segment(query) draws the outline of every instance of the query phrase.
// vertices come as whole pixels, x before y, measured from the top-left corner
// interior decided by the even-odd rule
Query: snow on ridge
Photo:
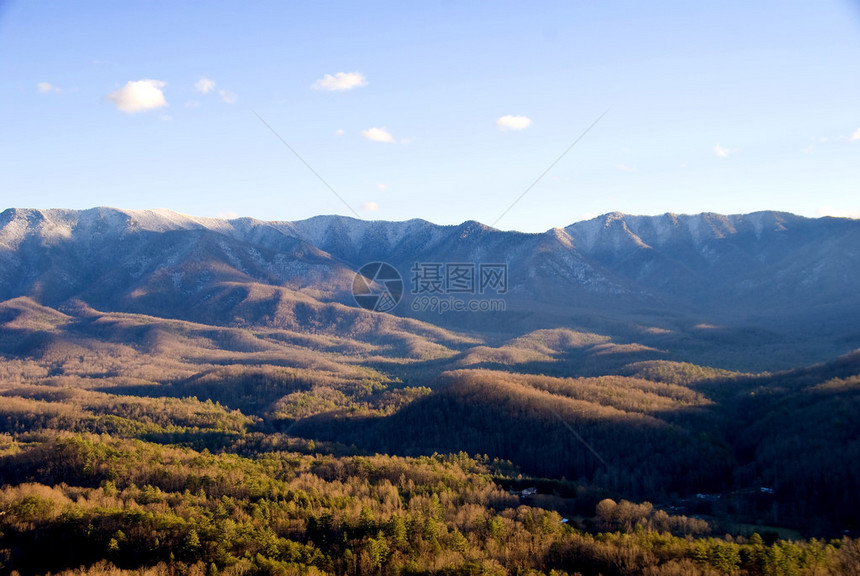
[[[28,212],[20,209],[11,209],[4,212],[4,216],[8,213],[9,217],[9,221],[0,228],[0,246],[12,250],[16,249],[21,244],[31,230]]]
[[[545,235],[555,240],[564,248],[569,250],[574,247],[573,237],[564,229],[560,228],[553,228],[546,232]]]
[[[415,232],[419,228],[425,227],[414,220],[409,221],[401,222],[390,222],[388,226],[386,226],[385,231],[387,240],[390,246],[394,246],[400,243],[409,235]]]
[[[745,215],[739,216],[736,218],[744,220],[750,224],[757,239],[761,238],[767,228],[779,230],[784,229],[785,219],[783,214],[778,212],[755,212]]]
[[[757,241],[769,232],[784,230],[806,218],[789,213],[774,211],[760,211],[747,214],[726,215],[709,212],[694,214],[680,214],[668,213],[652,216],[627,215],[615,212],[569,225],[565,230],[579,242],[578,246],[588,252],[601,246],[619,249],[629,240],[636,241],[636,236],[647,245],[661,247],[672,241],[691,242],[699,250],[714,240],[731,237],[740,234],[754,234]],[[631,238],[624,238],[624,232]]]
[[[16,248],[29,236],[37,235],[44,241],[49,243],[71,237],[74,226],[76,212],[69,210],[53,209],[49,210],[31,209],[10,209],[11,220],[0,229],[0,244],[10,248]]]
[[[683,221],[686,225],[687,228],[696,247],[701,249],[705,242],[704,233],[705,235],[705,228],[702,215],[698,215],[696,216],[684,217]]]
[[[166,209],[153,209],[149,210],[118,210],[130,217],[137,228],[149,231],[188,230],[201,228],[221,232],[228,232],[234,228],[228,220],[218,218],[190,216]]]
[[[363,221],[341,216],[317,216],[303,220],[288,222],[280,222],[275,225],[280,229],[290,231],[299,238],[305,240],[318,247],[324,244],[331,228],[343,220],[351,220],[356,223]],[[348,227],[354,229],[354,226]]]
[[[609,243],[616,252],[631,241],[640,247],[649,247],[641,236],[643,229],[649,226],[653,226],[650,221],[652,217],[637,217],[629,216],[619,212],[612,212],[587,221],[582,221],[571,225],[564,229],[571,237],[581,239],[580,247],[586,252],[591,252],[600,244],[605,247]]]
[[[361,248],[365,240],[373,237],[375,232],[387,241],[390,246],[398,244],[406,239],[411,234],[430,226],[434,231],[442,227],[420,219],[413,219],[405,221],[363,220],[342,216],[316,216],[308,219],[291,222],[280,222],[275,224],[279,229],[290,232],[306,240],[319,247],[326,244],[332,234],[345,235],[354,248]]]
[[[586,251],[591,251],[595,245],[602,229],[606,224],[605,218],[601,216],[585,221],[580,221],[569,226],[564,230],[572,237],[582,239],[582,248]]]
[[[122,235],[139,231],[209,230],[243,240],[254,242],[266,237],[264,229],[269,228],[282,234],[302,240],[322,249],[333,241],[349,243],[358,251],[371,247],[368,243],[384,243],[392,248],[413,238],[421,238],[421,243],[429,246],[444,240],[456,226],[439,225],[420,219],[402,221],[364,220],[343,216],[319,216],[292,222],[269,222],[246,218],[227,219],[191,216],[165,209],[133,210],[99,207],[86,210],[49,209],[8,209],[0,216],[0,247],[15,248],[28,236],[36,236],[47,242],[58,242],[76,235],[112,233]],[[637,216],[614,212],[572,224],[562,230],[574,240],[579,249],[589,252],[601,247],[620,249],[638,239],[646,245],[661,246],[676,239],[690,241],[700,249],[712,240],[740,233],[755,234],[756,239],[773,230],[783,229],[805,218],[782,212],[763,211],[742,215],[725,215],[706,213],[691,215],[666,213],[658,216]]]
[[[27,236],[36,236],[49,243],[69,239],[75,235],[108,234],[124,235],[129,232],[142,231],[162,232],[176,230],[206,229],[228,234],[233,230],[233,226],[229,221],[216,218],[194,217],[163,209],[147,210],[125,210],[107,207],[97,207],[84,210],[50,209],[10,209],[4,212],[6,223],[0,225],[0,245],[11,248],[17,247]]]

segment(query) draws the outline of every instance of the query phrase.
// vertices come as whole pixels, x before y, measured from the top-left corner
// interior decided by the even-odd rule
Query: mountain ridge
[[[801,220],[825,220],[858,221],[858,219],[846,217],[822,216],[813,218],[777,210],[761,210],[748,213],[721,214],[716,212],[684,213],[666,212],[661,214],[647,215],[613,211],[539,232],[526,232],[515,230],[501,230],[475,220],[467,220],[458,224],[439,224],[420,218],[413,218],[406,220],[370,220],[341,215],[318,215],[298,220],[267,220],[251,217],[239,216],[231,218],[194,216],[164,208],[144,209],[127,209],[108,206],[97,206],[85,209],[9,207],[0,212],[0,225],[17,215],[59,215],[68,216],[77,214],[98,217],[108,214],[123,215],[130,218],[154,231],[165,231],[165,224],[171,223],[176,227],[188,228],[192,226],[214,229],[226,229],[225,223],[245,221],[271,225],[306,225],[323,222],[330,224],[334,222],[361,224],[369,226],[376,225],[398,226],[427,225],[438,228],[452,229],[469,225],[476,225],[494,231],[528,235],[539,235],[558,228],[565,229],[588,223],[607,223],[622,220],[628,221],[632,219],[642,221],[666,218],[681,221],[700,218],[711,219],[722,219],[729,222],[734,222],[740,219],[759,219],[769,215]]]
[[[332,306],[356,308],[351,292],[355,271],[368,262],[381,261],[393,265],[405,280],[404,301],[393,313],[455,330],[504,333],[505,339],[543,327],[618,326],[617,336],[638,335],[643,325],[654,334],[692,334],[696,341],[733,334],[738,343],[759,329],[799,342],[814,333],[832,355],[860,346],[860,333],[853,319],[860,317],[860,295],[852,288],[860,283],[860,220],[804,217],[773,210],[729,216],[719,214],[635,216],[615,212],[541,233],[504,232],[473,221],[444,226],[418,219],[401,222],[366,221],[340,216],[321,216],[293,222],[268,222],[251,218],[198,218],[169,211],[95,208],[87,210],[8,209],[0,214],[0,301],[25,295],[53,308],[78,299],[97,309],[143,313],[223,325],[266,325],[299,315],[315,326],[339,314]],[[503,296],[507,312],[467,315],[412,310],[409,303],[417,297],[412,269],[416,262],[444,264],[506,264],[509,288]],[[694,327],[702,325],[718,326],[709,332]]]

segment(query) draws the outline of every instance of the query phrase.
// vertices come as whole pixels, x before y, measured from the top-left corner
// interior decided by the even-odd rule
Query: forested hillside
[[[3,570],[32,575],[77,570],[95,574],[142,568],[156,574],[228,573],[497,573],[528,570],[591,574],[720,574],[844,573],[858,564],[858,545],[849,537],[857,527],[857,462],[858,355],[784,373],[748,374],[660,360],[640,360],[646,347],[615,343],[605,335],[564,330],[539,331],[497,344],[428,327],[410,335],[396,324],[377,324],[379,337],[362,339],[275,329],[225,328],[132,314],[104,313],[82,305],[60,312],[24,298],[2,304],[2,353],[0,541]],[[778,540],[779,534],[820,538],[793,542]],[[608,373],[592,375],[602,362]],[[534,485],[535,495],[518,494]]]
[[[841,283],[842,319],[835,329],[810,324],[810,336],[746,314],[709,325],[688,308],[662,309],[670,287],[657,287],[659,274],[683,269],[684,237],[694,239],[696,276],[719,264],[721,270],[749,269],[750,245],[767,266],[776,266],[818,242],[808,222],[782,217],[643,221],[613,215],[596,224],[543,235],[511,235],[472,223],[450,229],[422,222],[350,224],[340,218],[289,224],[195,219],[169,214],[102,211],[6,211],[0,219],[0,293],[0,439],[0,573],[29,575],[404,574],[765,575],[860,574],[860,352],[851,352],[854,287]],[[407,258],[409,249],[432,257],[434,246],[459,258],[505,254],[531,279],[515,289],[508,310],[484,317],[393,314],[365,311],[344,298],[343,285],[353,277],[350,260],[368,255]],[[570,284],[529,305],[554,274],[564,274]],[[631,260],[654,272],[631,291]],[[844,242],[852,241],[853,225],[829,222]],[[570,244],[561,268],[557,242]],[[587,298],[567,307],[556,297]],[[631,234],[660,253],[643,251]],[[817,278],[836,281],[826,266]],[[795,235],[782,243],[778,227]]]

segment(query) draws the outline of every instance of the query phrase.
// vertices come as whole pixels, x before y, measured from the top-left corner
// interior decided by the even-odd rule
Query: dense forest
[[[85,306],[54,310],[23,298],[0,303],[0,573],[26,576],[48,574],[330,574],[781,575],[860,574],[860,420],[860,353],[810,367],[771,373],[742,373],[669,359],[649,347],[592,332],[558,329],[493,340],[423,326],[413,332],[393,320],[370,329],[352,326],[353,336],[258,327],[222,327],[134,314],[104,313]]]
[[[791,541],[764,534],[714,536],[707,521],[669,513],[650,504],[601,499],[587,518],[568,518],[500,488],[499,479],[512,472],[509,463],[471,458],[463,454],[414,458],[324,455],[305,445],[299,452],[277,438],[267,438],[268,449],[248,457],[101,435],[44,432],[21,440],[5,439],[0,497],[4,573],[119,574],[126,570],[147,574],[503,574],[507,573],[596,574],[856,574],[860,567],[860,542],[850,539]]]

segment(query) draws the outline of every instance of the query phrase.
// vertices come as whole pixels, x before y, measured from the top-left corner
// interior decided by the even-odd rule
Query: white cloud
[[[336,137],[340,137],[344,135],[344,130],[342,129],[337,129],[334,134]]]
[[[386,191],[388,187],[386,184],[382,183],[378,183],[377,185],[380,191]]]
[[[379,128],[374,127],[367,130],[362,131],[362,136],[370,140],[379,142],[394,143],[395,139],[387,130],[385,127]]]
[[[715,144],[713,148],[716,155],[721,158],[726,158],[734,151],[723,147],[719,144]]]
[[[47,82],[37,82],[37,88],[40,93],[59,92],[59,88],[58,88]]]
[[[367,202],[362,205],[361,208],[362,211],[376,211],[379,209],[379,205],[375,202],[370,201],[372,202]]]
[[[827,206],[823,206],[818,209],[819,216],[827,216],[845,218],[860,219],[860,209],[840,209]]]
[[[630,173],[637,172],[636,168],[621,164],[617,164],[617,169],[621,171]]]
[[[168,106],[161,88],[167,84],[163,81],[144,79],[137,81],[130,81],[121,89],[106,96],[106,99],[112,102],[118,110],[128,113],[133,113]]]
[[[531,119],[525,116],[504,115],[496,120],[496,124],[502,131],[513,130],[517,131],[527,129],[531,124]]]
[[[215,87],[215,83],[213,80],[203,77],[194,84],[194,89],[199,92],[203,94],[207,94],[212,91]]]
[[[232,104],[237,101],[238,97],[235,93],[227,90],[222,89],[218,91],[222,101],[223,102],[228,104]]]
[[[333,75],[325,73],[324,77],[315,81],[312,87],[317,90],[338,91],[345,91],[353,89],[357,87],[364,86],[368,83],[364,75],[359,72],[355,72],[347,73],[339,72]]]
[[[856,141],[860,140],[860,128],[858,128],[853,134],[851,137],[851,141]]]

